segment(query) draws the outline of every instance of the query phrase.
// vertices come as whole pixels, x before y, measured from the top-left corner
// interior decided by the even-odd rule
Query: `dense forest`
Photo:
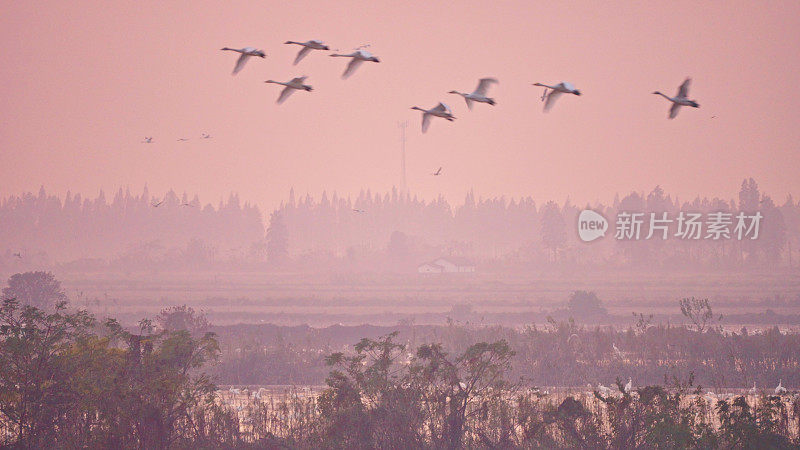
[[[30,193],[0,199],[0,269],[10,272],[48,265],[67,270],[139,270],[155,268],[178,270],[206,270],[287,269],[301,271],[344,269],[401,272],[414,271],[419,263],[441,256],[460,256],[473,259],[484,270],[541,267],[554,265],[641,266],[672,268],[773,267],[797,264],[800,233],[800,207],[790,196],[780,205],[759,190],[755,180],[743,180],[737,199],[699,198],[682,202],[657,187],[647,194],[634,192],[609,204],[575,205],[568,200],[562,204],[551,201],[538,205],[533,199],[477,198],[470,192],[462,204],[454,207],[440,197],[427,202],[395,190],[384,195],[363,191],[354,199],[324,194],[317,200],[308,195],[297,199],[294,193],[265,219],[257,206],[241,204],[236,194],[215,206],[169,192],[161,198],[151,195],[146,187],[140,196],[120,189],[109,202],[102,191],[95,200],[68,193],[64,200],[40,190],[37,196]],[[617,240],[613,235],[587,246],[579,241],[576,230],[577,214],[586,207],[602,213],[612,224],[620,211],[654,212],[674,218],[681,212],[707,213],[716,212],[760,212],[762,216],[758,239],[680,239],[672,223],[668,239],[645,239],[646,229],[639,240]]]

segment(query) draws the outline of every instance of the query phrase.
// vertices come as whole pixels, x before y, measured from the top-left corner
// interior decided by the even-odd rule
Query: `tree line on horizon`
[[[296,199],[294,190],[265,220],[257,206],[241,203],[235,193],[216,207],[169,191],[157,208],[147,188],[138,197],[120,189],[109,203],[102,192],[95,200],[69,194],[63,201],[41,189],[38,195],[26,194],[0,199],[0,268],[20,269],[24,259],[82,269],[111,267],[126,270],[158,267],[169,269],[270,268],[304,270],[336,270],[343,269],[412,272],[419,263],[441,256],[460,256],[501,269],[546,267],[556,265],[640,266],[643,262],[655,267],[773,267],[796,264],[800,235],[800,205],[790,195],[780,206],[760,191],[754,179],[743,180],[737,199],[701,198],[681,202],[657,186],[648,194],[633,192],[623,197],[617,195],[612,204],[574,205],[568,200],[561,204],[551,201],[539,205],[531,198],[478,198],[470,191],[461,205],[451,206],[442,196],[426,201],[395,189],[382,195],[365,189],[354,199],[324,192],[318,200],[307,194]],[[618,211],[667,212],[673,220],[679,212],[760,212],[763,216],[757,240],[684,240],[672,235],[666,240],[617,241],[612,233],[590,245],[580,242],[576,231],[577,215],[587,207],[601,213],[613,224]]]

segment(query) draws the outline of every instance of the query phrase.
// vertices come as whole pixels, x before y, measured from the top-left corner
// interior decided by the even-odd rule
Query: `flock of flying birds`
[[[484,103],[492,106],[496,104],[495,100],[487,95],[490,87],[498,82],[497,78],[480,78],[476,89],[469,93],[452,90],[447,93],[463,97],[469,110],[473,110],[473,103]],[[564,81],[553,85],[533,82],[533,86],[544,87],[541,99],[544,103],[544,112],[548,112],[563,93],[580,96],[581,92],[572,83]],[[333,57],[351,58],[342,75],[342,79],[347,79],[365,62],[380,62],[379,58],[365,49],[370,45],[365,44],[346,54],[338,53],[329,54]],[[669,111],[669,119],[675,118],[682,106],[698,108],[699,104],[688,97],[691,78],[686,78],[680,86],[676,95],[672,98],[658,91],[652,93],[662,96],[672,104]],[[446,103],[441,102],[429,109],[413,106],[411,110],[419,110],[422,114],[422,133],[427,132],[432,117],[438,117],[450,121],[456,120],[452,110]],[[304,83],[308,76],[299,76],[285,82],[270,80],[264,82],[270,84],[276,84],[284,86],[277,100],[278,105],[282,103],[296,91],[313,91],[313,87]],[[237,48],[223,47],[222,51],[234,52],[239,54],[232,72],[233,76],[241,71],[251,57],[266,58],[266,54],[263,50],[252,47]],[[301,47],[294,60],[293,65],[297,65],[313,50],[330,51],[330,47],[320,40],[313,39],[305,42],[287,41],[283,44],[296,45]],[[143,143],[154,143],[153,137],[144,137]],[[204,132],[200,139],[211,139],[210,135]],[[431,175],[438,176],[442,171],[441,167]],[[188,138],[178,138],[180,142],[188,141]]]
[[[474,102],[495,105],[495,100],[487,95],[489,87],[499,81],[494,78],[481,78],[475,90],[470,93],[466,93],[453,90],[448,93],[462,96],[471,111]],[[568,82],[561,82],[554,85],[536,83],[532,85],[546,88],[541,98],[545,103],[544,108],[545,112],[549,111],[561,94],[569,94],[580,96],[581,92]],[[349,78],[364,62],[380,62],[379,58],[373,55],[365,49],[365,45],[348,54],[333,53],[329,56],[351,58],[342,76],[343,79]],[[675,117],[682,106],[699,107],[697,102],[688,98],[688,92],[691,79],[687,78],[679,87],[677,95],[673,97],[668,96],[658,91],[652,93],[662,96],[672,103],[669,113],[670,120]],[[455,118],[450,107],[443,102],[439,102],[435,107],[426,109],[415,106],[410,109],[422,111],[422,133],[426,132],[429,127],[431,117],[439,117],[452,122]],[[312,86],[305,84],[306,76],[294,78],[286,82],[267,80],[266,83],[278,84],[284,86],[276,102],[281,104],[293,93],[300,90],[309,91],[313,90]],[[240,49],[225,47],[220,50],[240,53],[232,73],[234,75],[241,71],[250,57],[266,58],[266,53],[262,50],[251,47],[246,47]],[[320,50],[327,51],[331,49],[321,40],[310,40],[305,42],[286,41],[285,44],[298,45],[302,47],[293,62],[295,66],[313,50]]]
[[[471,111],[474,102],[495,105],[495,100],[487,96],[488,88],[499,81],[494,78],[481,78],[473,92],[466,93],[453,90],[448,93],[462,96]],[[545,103],[544,108],[545,112],[549,111],[561,94],[572,94],[580,97],[581,92],[568,82],[561,82],[554,85],[536,83],[532,85],[546,88],[541,98]],[[349,78],[363,62],[380,62],[379,58],[364,49],[367,45],[360,47],[348,54],[333,53],[329,56],[351,58],[342,76],[343,80]],[[664,97],[672,103],[669,113],[670,120],[676,116],[681,106],[700,107],[697,102],[688,98],[688,92],[691,79],[687,78],[681,85],[676,96],[670,97],[658,91],[652,93]],[[422,133],[426,132],[429,127],[431,117],[439,117],[452,122],[455,118],[450,107],[443,102],[439,102],[435,107],[426,109],[415,106],[410,109],[422,111]],[[267,80],[266,83],[278,84],[284,86],[277,100],[278,105],[282,103],[293,93],[300,90],[309,91],[313,90],[312,86],[305,84],[306,76],[292,78],[286,82]],[[240,49],[225,47],[221,51],[232,51],[240,54],[237,60],[232,73],[234,75],[241,71],[250,57],[266,58],[266,53],[262,50],[251,47],[245,47]],[[286,41],[285,44],[298,45],[302,47],[293,62],[295,66],[313,50],[320,50],[327,51],[331,49],[321,40],[310,40],[305,42]]]
[[[544,112],[549,111],[562,94],[570,94],[580,96],[581,92],[572,83],[564,81],[553,85],[533,82],[534,86],[544,87],[544,91],[541,98],[544,103]],[[462,96],[471,111],[474,102],[495,105],[495,100],[487,95],[490,86],[499,82],[494,78],[481,78],[475,90],[469,93],[453,90],[448,93]],[[347,79],[365,62],[379,63],[380,59],[366,50],[368,44],[359,47],[349,54],[332,53],[331,57],[351,58],[341,78]],[[691,78],[686,78],[673,98],[657,91],[652,94],[660,95],[672,103],[668,114],[669,119],[675,118],[682,106],[699,107],[697,102],[688,98],[688,94]],[[440,102],[429,110],[416,106],[410,108],[422,112],[422,133],[427,132],[432,117],[439,117],[452,122],[455,118],[450,107],[445,102]],[[285,82],[270,80],[264,82],[284,86],[277,100],[278,105],[282,103],[296,91],[312,91],[313,87],[304,83],[308,76],[300,76]],[[251,57],[267,58],[263,50],[252,47],[236,48],[224,47],[220,50],[240,53],[231,75],[235,75],[241,71]],[[292,64],[296,65],[301,61],[313,50],[329,51],[330,47],[320,40],[313,39],[305,42],[287,41],[283,44],[296,45],[301,47]],[[143,143],[153,143],[153,137],[145,137]],[[203,133],[201,139],[210,139],[210,135]],[[179,138],[178,141],[187,141],[189,138]]]

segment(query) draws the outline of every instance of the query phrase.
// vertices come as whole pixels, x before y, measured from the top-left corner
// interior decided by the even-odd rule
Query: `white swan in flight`
[[[283,44],[294,44],[302,46],[302,49],[298,53],[292,65],[296,65],[312,50],[330,50],[329,47],[319,40],[310,40],[306,42],[287,41]]]
[[[331,57],[347,57],[352,58],[342,76],[343,80],[352,75],[357,68],[365,61],[380,63],[380,60],[369,52],[363,49],[359,49],[349,54],[332,54]]]
[[[153,137],[145,137],[142,143],[144,143],[148,144],[153,143]]]
[[[241,49],[237,49],[225,47],[220,50],[227,51],[231,51],[236,52],[242,54],[237,60],[236,64],[232,73],[232,75],[236,75],[244,66],[249,58],[249,57],[254,56],[265,58],[266,54],[261,50],[251,47],[246,47]]]
[[[452,113],[451,109],[444,103],[440,102],[438,105],[428,110],[415,106],[410,109],[421,111],[423,112],[422,119],[422,132],[425,133],[429,127],[431,115],[432,116],[440,117],[452,122],[455,118]]]
[[[672,97],[667,96],[659,91],[652,92],[653,94],[662,96],[673,103],[669,112],[669,119],[673,119],[678,113],[681,106],[688,106],[696,108],[700,107],[696,101],[688,99],[688,93],[691,82],[691,78],[687,77],[680,87],[676,96]]]
[[[486,94],[490,85],[498,83],[498,80],[494,78],[481,78],[477,87],[472,93],[463,93],[455,90],[449,91],[449,93],[461,95],[464,99],[469,109],[472,110],[472,105],[473,101],[476,102],[486,103],[490,105],[495,105],[495,102],[493,98],[486,97]]]
[[[434,173],[432,173],[433,176],[437,176],[441,175],[442,169],[441,165]]]
[[[281,82],[270,80],[265,81],[265,83],[270,83],[277,84],[285,86],[276,102],[279,104],[283,103],[294,91],[299,90],[312,91],[313,89],[311,85],[306,85],[303,83],[307,76],[300,77],[292,78],[289,82]]]
[[[562,82],[553,86],[540,83],[535,83],[532,85],[544,87],[550,91],[547,94],[544,109],[545,113],[550,110],[559,96],[564,93],[580,96],[581,92],[568,82]]]

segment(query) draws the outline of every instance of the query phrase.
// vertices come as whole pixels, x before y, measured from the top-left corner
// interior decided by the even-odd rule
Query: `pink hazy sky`
[[[734,199],[742,178],[751,176],[780,203],[788,193],[800,198],[800,2],[728,1],[704,2],[435,2],[91,1],[5,2],[0,20],[2,42],[0,134],[0,196],[45,188],[53,193],[77,192],[93,196],[102,188],[108,196],[121,186],[139,193],[145,184],[157,195],[171,188],[201,195],[201,201],[215,203],[232,192],[269,210],[285,199],[290,188],[317,196],[324,190],[355,196],[362,187],[383,192],[401,183],[398,121],[408,121],[407,167],[409,191],[428,199],[440,194],[458,204],[471,187],[480,196],[531,196],[538,201],[610,202],[616,192],[648,191],[658,184],[685,201],[697,194]],[[315,51],[297,66],[290,64],[299,48],[283,41],[319,39],[344,52],[366,43],[382,63],[366,63],[348,80],[339,79],[347,61]],[[675,120],[667,120],[668,101],[650,94],[656,89],[673,96],[686,75],[694,77],[690,97],[700,102],[700,109],[684,108]],[[571,80],[583,93],[582,97],[563,96],[550,113],[544,115],[535,82],[553,83]],[[498,105],[477,104],[472,112],[450,90],[471,91],[485,75],[500,79],[490,92]],[[435,118],[427,134],[420,133],[420,114],[410,106],[433,107],[439,100],[449,103],[458,119],[451,123]],[[314,92],[297,92],[282,106],[275,103],[281,87],[262,83],[267,79],[284,80],[306,74]],[[250,60],[241,74],[230,76],[237,55],[219,50],[222,46],[263,48],[268,58]],[[154,136],[155,144],[140,144],[144,136]],[[211,133],[213,140],[199,140],[201,132]],[[429,174],[444,165],[443,177]]]

